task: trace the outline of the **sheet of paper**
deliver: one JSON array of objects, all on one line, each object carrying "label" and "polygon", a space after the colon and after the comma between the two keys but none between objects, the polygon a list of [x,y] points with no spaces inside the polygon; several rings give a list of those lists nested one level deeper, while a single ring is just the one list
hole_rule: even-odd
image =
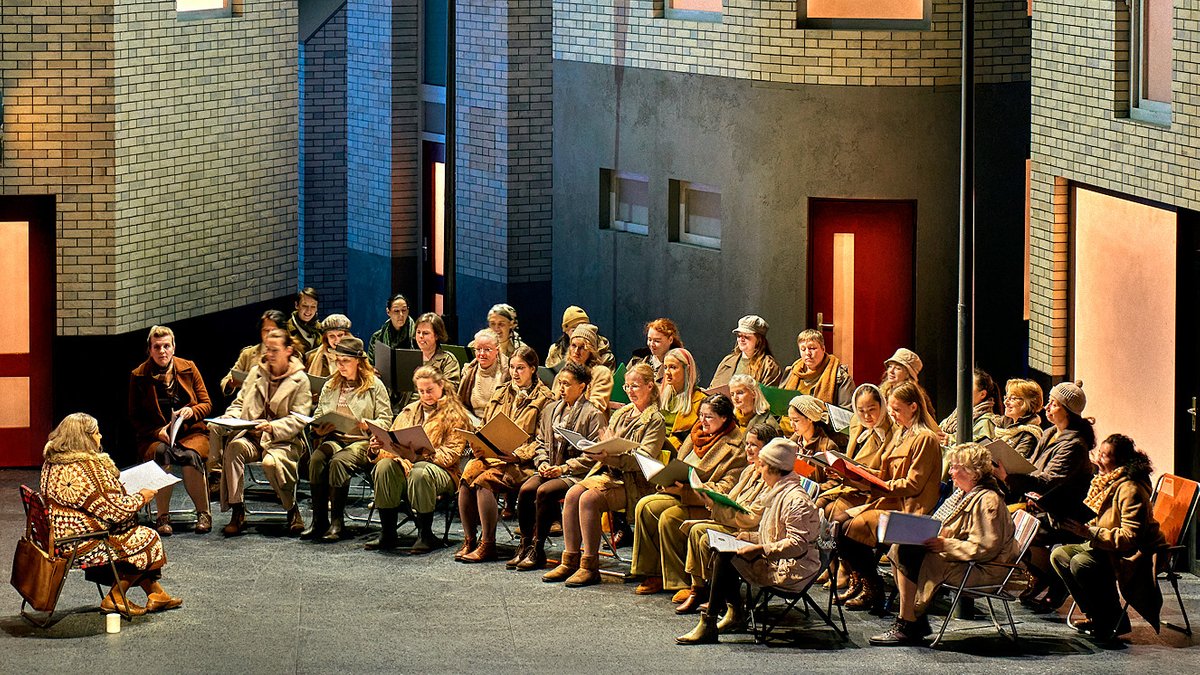
[{"label": "sheet of paper", "polygon": [[582,452],[587,452],[593,446],[597,444],[595,442],[584,437],[580,434],[564,427],[554,427],[555,434],[556,433],[570,444]]},{"label": "sheet of paper", "polygon": [[178,433],[185,421],[178,410],[173,412],[169,425],[168,434],[169,440],[168,447],[173,447],[175,446]]},{"label": "sheet of paper", "polygon": [[156,491],[173,484],[180,482],[180,478],[166,472],[153,461],[149,461],[121,471],[119,481],[129,494],[136,494],[139,490],[148,489]]},{"label": "sheet of paper", "polygon": [[206,418],[205,422],[235,430],[250,429],[257,427],[263,420],[244,420],[239,418],[227,417],[217,417],[215,418]]},{"label": "sheet of paper", "polygon": [[994,439],[983,446],[991,453],[993,460],[1004,467],[1008,474],[1029,474],[1036,471],[1036,467],[1014,449],[1005,441],[1001,439]]},{"label": "sheet of paper", "polygon": [[734,552],[753,545],[749,542],[740,540],[729,534],[715,530],[708,530],[709,547],[719,552]]},{"label": "sheet of paper", "polygon": [[877,530],[877,537],[880,542],[886,544],[900,544],[919,545],[932,538],[937,537],[941,529],[942,522],[929,516],[911,514],[895,511],[889,511],[880,515]]}]

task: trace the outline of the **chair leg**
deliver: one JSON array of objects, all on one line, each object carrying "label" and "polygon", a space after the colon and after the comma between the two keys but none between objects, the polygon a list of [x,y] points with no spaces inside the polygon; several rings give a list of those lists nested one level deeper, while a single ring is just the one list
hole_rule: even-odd
[{"label": "chair leg", "polygon": [[1177,599],[1178,604],[1184,621],[1184,626],[1181,630],[1178,626],[1168,623],[1166,625],[1171,628],[1177,630],[1190,637],[1192,634],[1192,630],[1190,626],[1190,621],[1179,590],[1178,583],[1178,576],[1173,573],[1169,579]]},{"label": "chair leg", "polygon": [[944,619],[936,637],[931,641],[930,646],[933,647],[939,644],[942,639],[950,621],[954,615],[957,608],[960,602],[961,590],[954,592],[951,606]]}]

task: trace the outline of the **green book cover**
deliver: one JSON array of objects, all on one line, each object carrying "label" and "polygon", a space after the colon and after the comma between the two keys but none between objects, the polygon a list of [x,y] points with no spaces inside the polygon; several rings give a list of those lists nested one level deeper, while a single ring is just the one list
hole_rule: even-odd
[{"label": "green book cover", "polygon": [[736,510],[749,515],[750,511],[740,504],[727,496],[718,492],[698,487],[697,491],[708,496],[713,502]]}]

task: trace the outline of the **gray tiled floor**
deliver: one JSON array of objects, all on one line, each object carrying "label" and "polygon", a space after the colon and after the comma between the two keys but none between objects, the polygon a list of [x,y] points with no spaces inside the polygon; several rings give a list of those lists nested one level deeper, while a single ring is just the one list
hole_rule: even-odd
[{"label": "gray tiled floor", "polygon": [[[186,600],[182,610],[137,619],[117,635],[104,634],[94,587],[72,574],[60,605],[75,611],[49,630],[35,630],[18,617],[19,597],[6,584],[0,599],[0,672],[166,672],[349,673],[385,671],[414,672],[734,671],[897,672],[1049,672],[1200,672],[1198,641],[1166,629],[1159,636],[1138,620],[1129,646],[1103,650],[1063,625],[1061,617],[1037,617],[1021,612],[1021,653],[986,629],[955,635],[944,649],[867,647],[867,637],[885,627],[883,620],[849,612],[851,643],[840,646],[827,631],[806,632],[795,645],[755,646],[746,635],[730,636],[717,646],[676,647],[673,638],[691,628],[695,619],[673,615],[667,596],[637,597],[630,587],[611,582],[578,591],[540,583],[537,574],[508,572],[499,564],[469,566],[453,563],[449,550],[422,557],[390,556],[361,551],[361,541],[317,546],[279,537],[268,529],[235,539],[180,534],[165,540],[169,559],[163,585]],[[0,562],[7,570],[23,521],[16,486],[37,479],[33,472],[0,472]],[[1187,578],[1185,598],[1192,615],[1200,617],[1200,580]],[[1179,619],[1171,597],[1163,613],[1167,620]],[[217,516],[218,530],[227,519]]]}]

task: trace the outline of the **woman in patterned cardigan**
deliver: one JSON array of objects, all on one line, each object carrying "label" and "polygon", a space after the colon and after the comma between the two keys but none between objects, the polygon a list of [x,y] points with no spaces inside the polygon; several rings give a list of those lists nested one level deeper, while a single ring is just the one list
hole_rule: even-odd
[{"label": "woman in patterned cardigan", "polygon": [[[178,608],[183,600],[169,595],[158,582],[166,559],[159,534],[148,527],[137,525],[136,513],[156,495],[154,491],[144,489],[133,495],[128,494],[118,480],[119,472],[108,454],[101,452],[101,436],[96,419],[84,413],[75,413],[66,417],[50,435],[44,450],[44,464],[41,476],[42,493],[48,505],[50,525],[55,539],[85,532],[108,530],[107,547],[97,540],[86,541],[78,546],[79,561],[89,579],[117,586],[101,601],[101,610],[109,612],[122,610],[133,615]],[[143,607],[131,602],[123,606],[124,592],[136,585],[147,593],[147,605]],[[101,576],[108,571],[111,557],[120,577],[115,580]]]}]

